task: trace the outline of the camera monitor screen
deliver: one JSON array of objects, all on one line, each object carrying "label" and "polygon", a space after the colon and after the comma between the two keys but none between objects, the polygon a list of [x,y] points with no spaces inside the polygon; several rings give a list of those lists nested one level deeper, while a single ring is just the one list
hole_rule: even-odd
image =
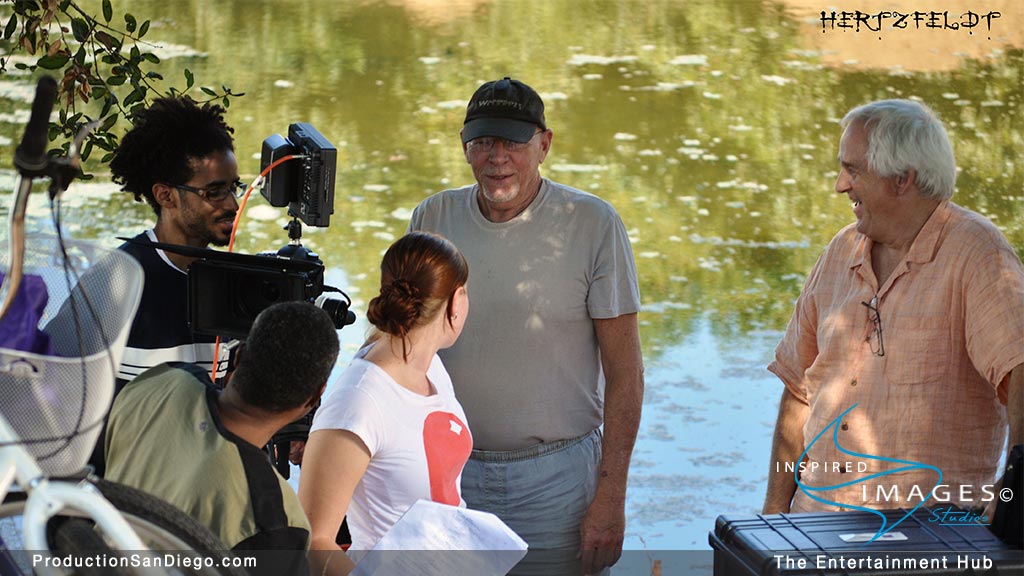
[{"label": "camera monitor screen", "polygon": [[268,175],[262,193],[271,205],[279,207],[288,206],[290,216],[296,217],[309,226],[327,227],[334,210],[334,192],[337,157],[337,149],[309,123],[294,123],[289,126],[288,138],[275,134],[263,140],[261,156],[261,171],[277,160],[291,154],[300,155],[304,158],[287,161],[274,168]]}]

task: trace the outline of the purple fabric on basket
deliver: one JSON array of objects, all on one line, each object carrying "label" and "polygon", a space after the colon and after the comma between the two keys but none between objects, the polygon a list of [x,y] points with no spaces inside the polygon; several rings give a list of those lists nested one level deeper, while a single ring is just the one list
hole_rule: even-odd
[{"label": "purple fabric on basket", "polygon": [[[38,328],[48,300],[47,286],[39,275],[25,274],[20,286],[9,311],[0,321],[0,348],[4,348],[44,355],[52,355],[53,351],[49,336]],[[4,274],[0,272],[0,281],[4,279]]]}]

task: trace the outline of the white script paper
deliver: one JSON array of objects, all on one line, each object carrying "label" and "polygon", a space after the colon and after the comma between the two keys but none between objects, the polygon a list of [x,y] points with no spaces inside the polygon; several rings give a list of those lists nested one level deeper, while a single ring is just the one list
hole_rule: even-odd
[{"label": "white script paper", "polygon": [[377,576],[405,574],[504,576],[526,554],[527,544],[494,514],[446,505],[426,500],[417,500],[373,549],[365,553],[353,572],[353,576]]}]

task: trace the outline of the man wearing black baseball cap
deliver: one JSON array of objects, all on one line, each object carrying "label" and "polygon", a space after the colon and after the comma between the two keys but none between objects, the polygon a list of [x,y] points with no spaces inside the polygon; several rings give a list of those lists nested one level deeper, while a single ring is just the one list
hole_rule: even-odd
[{"label": "man wearing black baseball cap", "polygon": [[507,77],[501,80],[486,83],[477,90],[469,104],[461,137],[464,144],[480,137],[494,136],[515,142],[527,142],[538,129],[546,130],[544,118],[544,105],[538,94],[526,84]]},{"label": "man wearing black baseball cap", "polygon": [[481,85],[470,100],[461,134],[463,149],[477,184],[434,194],[416,208],[408,229],[438,232],[453,241],[465,255],[471,271],[467,287],[472,307],[459,342],[440,353],[473,429],[474,451],[462,474],[463,496],[469,507],[493,512],[528,542],[531,551],[511,574],[563,575],[598,574],[618,560],[623,542],[626,479],[639,421],[643,390],[643,373],[637,318],[640,303],[636,269],[625,226],[611,205],[597,197],[541,177],[539,168],[550,150],[553,134],[546,124],[543,100],[530,86],[508,77]]}]

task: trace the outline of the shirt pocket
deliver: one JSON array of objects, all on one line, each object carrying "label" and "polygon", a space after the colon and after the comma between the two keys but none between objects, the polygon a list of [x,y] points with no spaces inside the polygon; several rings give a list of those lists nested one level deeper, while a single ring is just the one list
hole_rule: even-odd
[{"label": "shirt pocket", "polygon": [[950,319],[946,316],[899,317],[891,326],[885,326],[883,317],[883,335],[886,361],[885,372],[887,379],[893,384],[915,384],[939,381],[954,376],[949,372],[954,368],[950,360],[951,348]]}]

